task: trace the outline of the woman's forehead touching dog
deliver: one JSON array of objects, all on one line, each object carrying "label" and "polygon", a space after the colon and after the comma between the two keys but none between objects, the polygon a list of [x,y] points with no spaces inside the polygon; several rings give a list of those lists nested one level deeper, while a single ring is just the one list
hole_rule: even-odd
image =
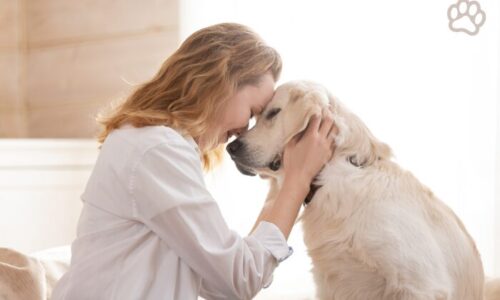
[{"label": "woman's forehead touching dog", "polygon": [[255,126],[227,146],[227,150],[240,171],[246,175],[259,174],[275,175],[280,170],[282,153],[287,142],[297,134],[305,130],[310,118],[315,114],[319,115],[323,114],[330,101],[328,91],[320,85],[308,82],[294,81],[282,85],[278,87],[273,98],[265,108],[262,114],[258,116]]},{"label": "woman's forehead touching dog", "polygon": [[274,113],[279,108],[284,110],[280,119],[287,121],[283,125],[284,129],[280,132],[286,133],[284,136],[287,143],[295,135],[305,130],[310,119],[314,115],[324,116],[326,113],[331,114],[331,110],[334,104],[334,98],[331,96],[326,88],[316,83],[304,81],[291,81],[278,87],[272,100],[267,106],[263,115],[265,119],[270,114]]}]

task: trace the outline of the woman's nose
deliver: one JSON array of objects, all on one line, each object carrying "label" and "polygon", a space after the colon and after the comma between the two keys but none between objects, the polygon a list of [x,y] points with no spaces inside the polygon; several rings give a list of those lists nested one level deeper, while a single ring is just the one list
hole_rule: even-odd
[{"label": "woman's nose", "polygon": [[242,135],[243,134],[248,131],[248,123],[246,126],[239,128],[236,130],[236,134],[238,137]]}]

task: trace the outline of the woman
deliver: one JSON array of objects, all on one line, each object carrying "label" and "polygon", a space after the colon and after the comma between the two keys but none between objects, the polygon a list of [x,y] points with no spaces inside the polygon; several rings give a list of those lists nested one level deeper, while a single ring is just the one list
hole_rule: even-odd
[{"label": "woman", "polygon": [[312,179],[332,155],[331,139],[327,137],[332,127],[332,120],[313,118],[301,140],[295,138],[287,147],[284,156],[285,183],[274,206],[263,209],[250,236],[242,237],[228,228],[215,201],[207,190],[203,181],[202,166],[209,170],[220,159],[224,143],[232,136],[245,131],[253,115],[258,115],[273,96],[274,86],[281,72],[281,61],[277,52],[265,44],[254,32],[239,24],[218,24],[200,30],[187,38],[177,51],[167,59],[154,78],[140,87],[107,117],[100,120],[105,127],[98,140],[102,143],[98,159],[82,197],[83,207],[78,226],[77,238],[72,244],[72,259],[70,268],[56,286],[52,299],[195,299],[199,296],[209,299],[250,299],[262,288],[271,284],[273,268],[292,253],[286,242]]}]

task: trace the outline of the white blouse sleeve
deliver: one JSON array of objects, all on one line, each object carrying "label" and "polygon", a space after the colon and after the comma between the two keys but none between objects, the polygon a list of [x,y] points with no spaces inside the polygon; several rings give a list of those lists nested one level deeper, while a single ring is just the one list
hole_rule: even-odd
[{"label": "white blouse sleeve", "polygon": [[222,216],[218,206],[205,187],[198,153],[188,143],[168,144],[164,143],[151,148],[145,152],[135,166],[129,185],[133,199],[134,215],[162,239],[188,265],[202,278],[202,296],[212,299],[250,299],[265,286],[269,285],[272,279],[272,273],[277,264],[287,258],[292,252],[280,230],[273,223],[261,222],[250,236],[243,238],[229,229]]}]

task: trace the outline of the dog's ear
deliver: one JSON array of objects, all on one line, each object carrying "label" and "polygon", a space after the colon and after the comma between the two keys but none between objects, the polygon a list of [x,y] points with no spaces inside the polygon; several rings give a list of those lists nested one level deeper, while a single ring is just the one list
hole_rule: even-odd
[{"label": "dog's ear", "polygon": [[285,132],[290,133],[290,136],[287,136],[286,143],[291,140],[294,136],[303,134],[307,127],[312,116],[315,115],[322,116],[322,105],[319,104],[316,93],[306,92],[300,89],[290,90],[290,100],[291,107],[294,107],[294,103],[298,101],[302,101],[301,105],[297,106],[297,110],[292,109],[290,110],[294,110],[293,114],[295,118],[299,122],[291,122],[291,124],[287,124],[287,126],[294,126],[285,130]]},{"label": "dog's ear", "polygon": [[343,107],[337,98],[329,93],[329,105],[335,124],[339,130],[335,142],[337,147],[336,151],[346,156],[349,162],[354,165],[360,167],[365,167],[373,164],[376,160],[383,159],[389,159],[392,155],[392,151],[388,145],[378,140],[358,117]]},{"label": "dog's ear", "polygon": [[390,159],[392,152],[388,145],[378,140],[358,117],[352,114],[350,117],[349,126],[349,149],[352,154],[347,156],[347,158],[351,164],[360,167],[366,167],[371,165],[376,161],[382,159]]}]

